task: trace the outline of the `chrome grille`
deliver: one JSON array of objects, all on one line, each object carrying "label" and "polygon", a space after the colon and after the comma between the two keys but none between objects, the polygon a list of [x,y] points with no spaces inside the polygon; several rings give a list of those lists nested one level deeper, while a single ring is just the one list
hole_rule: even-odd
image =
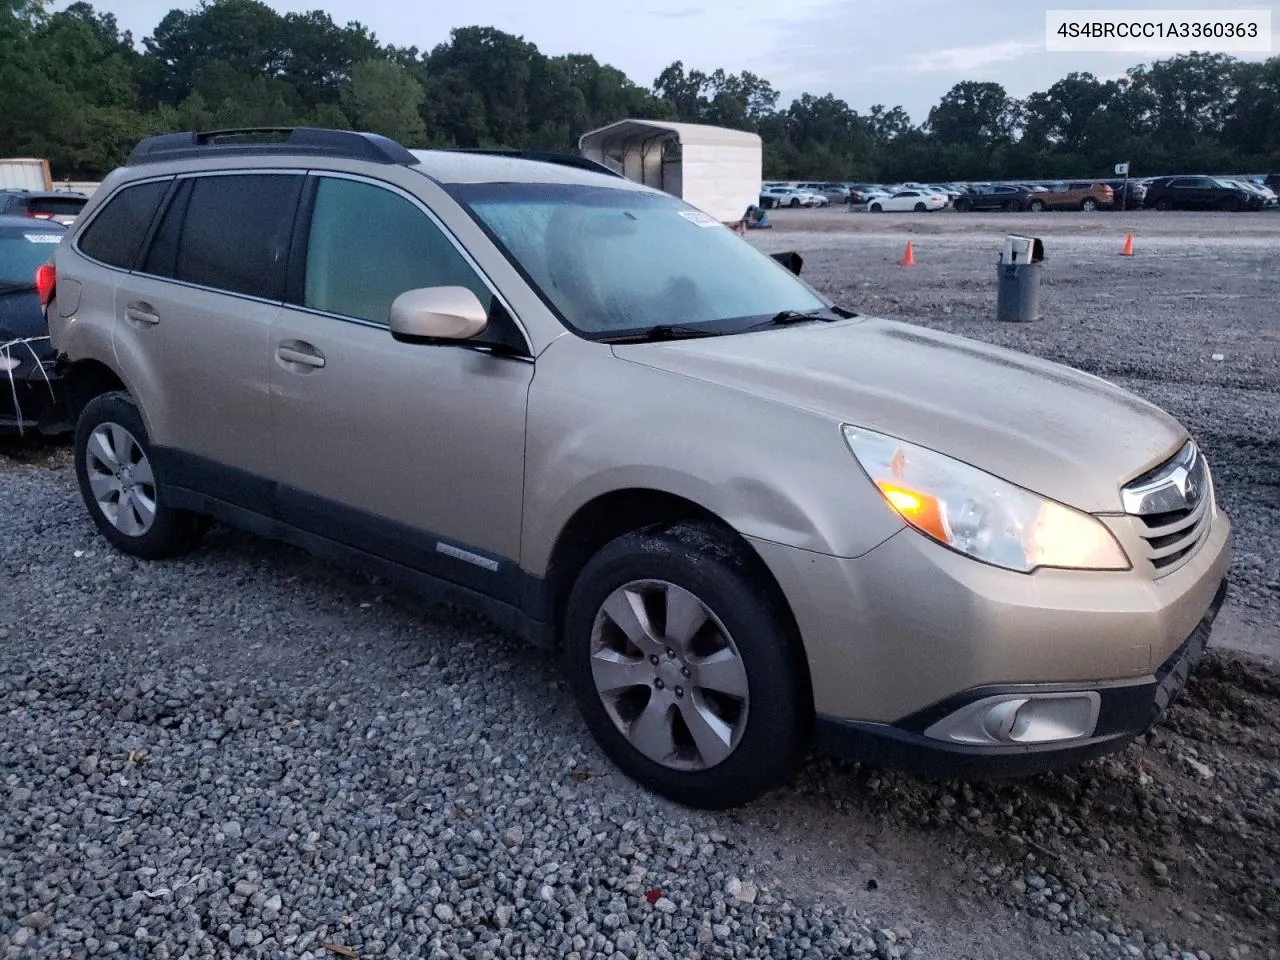
[{"label": "chrome grille", "polygon": [[1156,577],[1168,575],[1188,561],[1208,536],[1213,508],[1212,482],[1206,462],[1193,441],[1189,441],[1174,457],[1132,481],[1121,490],[1124,510],[1138,521],[1138,531],[1147,548],[1146,557]]}]

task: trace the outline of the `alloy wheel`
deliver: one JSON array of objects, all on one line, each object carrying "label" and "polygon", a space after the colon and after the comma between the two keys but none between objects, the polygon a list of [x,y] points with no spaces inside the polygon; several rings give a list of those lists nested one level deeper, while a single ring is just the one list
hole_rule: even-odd
[{"label": "alloy wheel", "polygon": [[720,764],[735,750],[746,727],[749,702],[748,678],[742,655],[722,622],[695,594],[675,584],[661,580],[636,580],[615,589],[602,604],[594,619],[590,646],[591,668],[596,690],[612,722],[634,748],[650,760],[674,770],[703,770]]},{"label": "alloy wheel", "polygon": [[156,517],[156,486],[153,470],[148,458],[135,437],[124,427],[116,423],[104,422],[95,427],[90,435],[85,454],[88,480],[96,504],[109,523],[121,533],[131,537],[142,537],[151,529]]}]

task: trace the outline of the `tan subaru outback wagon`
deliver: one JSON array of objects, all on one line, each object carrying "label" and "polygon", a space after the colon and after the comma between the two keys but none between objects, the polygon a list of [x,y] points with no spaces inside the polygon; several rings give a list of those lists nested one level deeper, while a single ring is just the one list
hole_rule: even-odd
[{"label": "tan subaru outback wagon", "polygon": [[1202,653],[1225,590],[1230,538],[1205,459],[1185,428],[1161,410],[1098,378],[1014,352],[849,310],[809,288],[794,257],[770,257],[701,211],[579,158],[410,150],[375,135],[301,128],[272,134],[169,134],[147,139],[106,179],[58,250],[48,313],[76,424],[75,465],[88,513],[105,539],[132,556],[159,559],[194,547],[210,518],[298,544],[336,562],[395,578],[434,597],[467,602],[536,644],[559,648],[588,729],[617,766],[649,788],[688,804],[717,808],[742,803],[781,783],[810,747],[935,775],[1011,775],[1064,766],[1119,747],[1157,720]]}]

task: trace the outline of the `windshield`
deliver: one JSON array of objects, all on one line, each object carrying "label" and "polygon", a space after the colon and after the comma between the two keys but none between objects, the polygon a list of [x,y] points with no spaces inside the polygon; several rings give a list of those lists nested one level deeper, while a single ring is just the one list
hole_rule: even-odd
[{"label": "windshield", "polygon": [[488,232],[568,326],[586,337],[611,336],[661,325],[713,325],[717,321],[821,310],[828,305],[789,271],[707,215],[668,195],[613,188],[558,184],[509,184],[458,184],[451,192]]},{"label": "windshield", "polygon": [[31,229],[19,232],[0,232],[0,287],[33,286],[35,272],[38,267],[51,259],[57,243],[61,240],[62,232],[49,229],[46,225],[36,222]]}]

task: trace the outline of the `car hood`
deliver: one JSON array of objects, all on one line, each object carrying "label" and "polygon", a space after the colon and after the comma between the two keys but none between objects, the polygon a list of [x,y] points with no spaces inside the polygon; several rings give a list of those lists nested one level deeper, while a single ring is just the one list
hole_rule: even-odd
[{"label": "car hood", "polygon": [[[657,343],[614,345],[615,355],[622,359],[741,391],[897,437],[939,451],[1053,499],[1092,513],[1121,513],[1120,486],[1174,453],[1188,439],[1184,426],[1157,407],[1093,375],[1007,349],[905,323],[875,318],[857,318],[847,321],[798,325],[736,335]],[[843,442],[833,429],[832,442]]]}]

